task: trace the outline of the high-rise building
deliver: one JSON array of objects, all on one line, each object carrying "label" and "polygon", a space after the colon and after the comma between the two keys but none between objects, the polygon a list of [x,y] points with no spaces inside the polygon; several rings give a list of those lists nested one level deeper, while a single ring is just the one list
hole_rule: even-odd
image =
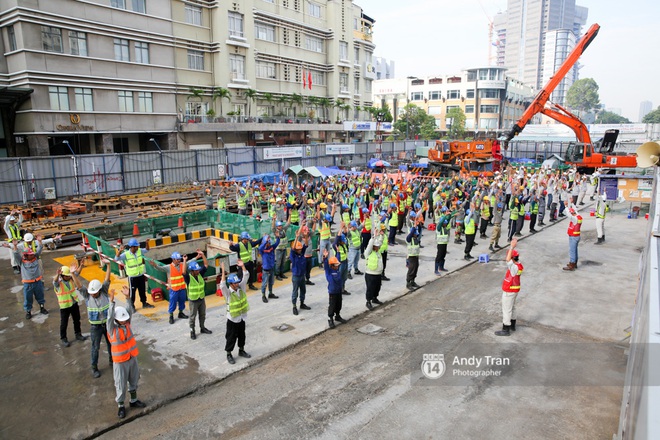
[{"label": "high-rise building", "polygon": [[375,57],[374,60],[375,60],[374,67],[375,67],[376,79],[379,80],[391,79],[395,78],[395,61],[388,61],[387,59],[380,57]]},{"label": "high-rise building", "polygon": [[245,0],[237,3],[211,0],[0,0],[0,101],[0,155],[30,155],[104,153],[166,149],[211,148],[235,145],[281,144],[342,140],[343,126],[334,122],[368,117],[362,109],[371,105],[371,82],[376,79],[373,57],[373,19],[351,0]]},{"label": "high-rise building", "polygon": [[641,122],[645,116],[653,110],[653,105],[651,101],[642,101],[640,104],[639,113],[639,117],[638,122]]},{"label": "high-rise building", "polygon": [[[508,0],[506,11],[497,15],[494,20],[494,34],[496,38],[497,66],[507,67],[507,75],[540,89],[563,62],[574,47],[580,36],[582,28],[586,23],[588,9],[575,4],[575,0]],[[574,81],[578,79],[579,64],[576,64],[571,73],[567,75],[551,96],[552,101],[563,105],[566,93]]]}]

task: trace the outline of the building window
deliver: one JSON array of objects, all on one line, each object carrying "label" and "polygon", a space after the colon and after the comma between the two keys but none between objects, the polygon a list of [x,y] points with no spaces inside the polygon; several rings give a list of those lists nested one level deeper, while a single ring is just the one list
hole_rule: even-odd
[{"label": "building window", "polygon": [[354,64],[359,64],[359,54],[360,52],[359,47],[355,46],[354,49]]},{"label": "building window", "polygon": [[200,26],[202,25],[202,7],[196,5],[185,3],[185,19],[186,23],[195,25]]},{"label": "building window", "polygon": [[316,52],[323,52],[323,41],[321,38],[307,35],[305,37],[305,49]]},{"label": "building window", "polygon": [[324,72],[317,71],[311,70],[312,76],[312,85],[315,86],[321,86],[325,85],[325,76]]},{"label": "building window", "polygon": [[146,13],[146,0],[132,0],[132,3],[133,11],[139,13]]},{"label": "building window", "polygon": [[148,43],[144,42],[135,42],[135,62],[145,64],[149,64],[149,47]]},{"label": "building window", "polygon": [[480,105],[480,113],[499,113],[499,105]]},{"label": "building window", "polygon": [[412,92],[411,95],[411,100],[416,101],[420,101],[424,99],[424,95],[423,92]]},{"label": "building window", "polygon": [[245,58],[243,55],[231,54],[229,59],[230,64],[231,80],[245,80]]},{"label": "building window", "polygon": [[129,42],[127,39],[123,39],[115,38],[114,41],[114,46],[115,60],[120,61],[130,61],[129,48]]},{"label": "building window", "polygon": [[479,91],[480,98],[488,98],[495,99],[499,98],[500,92],[498,89],[483,89]]},{"label": "building window", "polygon": [[365,82],[365,92],[367,93],[371,93],[372,91],[372,87],[373,81],[368,79],[366,79]]},{"label": "building window", "polygon": [[120,112],[134,112],[133,97],[133,92],[129,91],[118,91],[118,95],[119,109]]},{"label": "building window", "polygon": [[447,93],[447,99],[460,99],[460,90],[448,90]]},{"label": "building window", "polygon": [[228,16],[229,18],[229,33],[230,37],[236,37],[243,38],[243,15],[238,13],[233,12],[229,12]]},{"label": "building window", "polygon": [[126,9],[126,5],[125,0],[111,0],[110,3],[112,7],[123,9]]},{"label": "building window", "polygon": [[86,34],[82,32],[69,31],[69,40],[70,50],[72,55],[87,56],[87,45]]},{"label": "building window", "polygon": [[70,110],[69,105],[68,92],[66,87],[53,86],[49,86],[49,94],[51,110],[61,110],[66,111]]},{"label": "building window", "polygon": [[7,27],[7,31],[10,51],[14,51],[18,49],[17,48],[15,33],[13,25],[11,25]]},{"label": "building window", "polygon": [[276,79],[276,67],[275,63],[259,61],[256,64],[256,78]]},{"label": "building window", "polygon": [[474,113],[475,107],[474,105],[466,105],[465,108],[465,112],[466,114],[470,114]]},{"label": "building window", "polygon": [[346,73],[340,73],[339,80],[339,89],[340,93],[348,93],[349,89],[348,88],[348,74]]},{"label": "building window", "polygon": [[47,26],[41,26],[43,49],[45,51],[62,53],[62,36],[61,29]]},{"label": "building window", "polygon": [[441,91],[430,91],[429,94],[429,100],[439,100],[442,98],[441,93]]},{"label": "building window", "polygon": [[348,43],[340,40],[339,45],[339,59],[348,61]]},{"label": "building window", "polygon": [[255,38],[261,40],[275,42],[275,27],[276,26],[262,23],[255,23]]},{"label": "building window", "polygon": [[194,70],[204,70],[204,56],[203,52],[195,50],[189,49],[188,52],[188,68]]},{"label": "building window", "polygon": [[263,0],[263,1],[274,4],[275,2],[275,0]]},{"label": "building window", "polygon": [[283,67],[283,75],[284,81],[288,81],[287,82],[291,81],[291,72],[290,65],[288,64],[284,64]]},{"label": "building window", "polygon": [[312,2],[308,2],[308,12],[310,16],[318,18],[321,18],[321,6]]},{"label": "building window", "polygon": [[459,108],[461,107],[454,105],[452,106],[447,106],[446,109],[446,113],[449,113],[451,110]]},{"label": "building window", "polygon": [[466,98],[469,99],[474,99],[475,97],[475,90],[473,89],[467,89],[466,94]]},{"label": "building window", "polygon": [[428,109],[428,114],[431,115],[440,115],[442,111],[442,107],[440,106],[429,106]]},{"label": "building window", "polygon": [[151,92],[138,92],[138,111],[144,113],[153,113],[153,97]]},{"label": "building window", "polygon": [[359,94],[360,92],[360,79],[359,77],[355,77],[354,80],[354,94]]},{"label": "building window", "polygon": [[76,110],[81,111],[93,111],[93,103],[92,88],[74,88]]}]

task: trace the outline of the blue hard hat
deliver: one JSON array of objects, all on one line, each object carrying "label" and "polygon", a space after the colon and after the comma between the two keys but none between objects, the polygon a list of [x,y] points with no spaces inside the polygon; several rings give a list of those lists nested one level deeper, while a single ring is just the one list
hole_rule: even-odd
[{"label": "blue hard hat", "polygon": [[325,219],[327,222],[331,222],[332,220],[332,216],[330,214],[326,214]]},{"label": "blue hard hat", "polygon": [[470,208],[469,210],[468,208],[465,212],[466,215],[469,215],[471,212]]},{"label": "blue hard hat", "polygon": [[246,239],[250,240],[251,238],[248,232],[247,231],[243,231],[240,235],[240,239]]},{"label": "blue hard hat", "polygon": [[403,193],[399,193],[399,197],[402,198],[404,197],[404,194]]},{"label": "blue hard hat", "polygon": [[362,211],[362,213],[366,213],[365,214],[369,212],[368,208],[363,208]]},{"label": "blue hard hat", "polygon": [[441,211],[444,212],[448,210],[449,209],[445,206],[442,206]]},{"label": "blue hard hat", "polygon": [[421,204],[417,203],[415,203],[414,206],[415,209],[417,210],[421,209]]},{"label": "blue hard hat", "polygon": [[232,273],[232,274],[229,275],[227,279],[227,282],[231,284],[235,284],[240,283],[240,280],[237,275]]},{"label": "blue hard hat", "polygon": [[497,203],[497,208],[501,208],[499,209],[503,208],[503,204],[501,203]]},{"label": "blue hard hat", "polygon": [[245,194],[245,190],[241,188],[239,191],[241,194]]},{"label": "blue hard hat", "polygon": [[349,209],[349,205],[347,204],[343,204],[342,207],[342,209]]},{"label": "blue hard hat", "polygon": [[139,243],[137,239],[133,238],[131,238],[128,243],[128,246],[131,247],[139,247]]},{"label": "blue hard hat", "polygon": [[347,238],[345,234],[342,233],[340,236],[340,240],[344,242],[347,242]]},{"label": "blue hard hat", "polygon": [[276,224],[277,227],[283,226],[283,222],[281,221],[277,221]]},{"label": "blue hard hat", "polygon": [[171,259],[176,260],[181,260],[182,258],[181,254],[178,252],[173,252],[171,256]]},{"label": "blue hard hat", "polygon": [[412,211],[409,213],[409,217],[414,218],[418,217],[417,216],[417,214],[413,211]]},{"label": "blue hard hat", "polygon": [[397,207],[395,203],[391,203],[390,206],[392,208],[396,208]]},{"label": "blue hard hat", "polygon": [[380,214],[381,216],[385,216],[387,215],[386,211],[382,210],[381,210]]},{"label": "blue hard hat", "polygon": [[397,185],[396,184],[393,188],[394,191],[397,191],[399,189]]},{"label": "blue hard hat", "polygon": [[351,227],[357,228],[358,226],[357,222],[354,220],[353,220],[349,223]]},{"label": "blue hard hat", "polygon": [[197,271],[201,270],[201,266],[195,261],[189,262],[188,269],[192,271]]}]

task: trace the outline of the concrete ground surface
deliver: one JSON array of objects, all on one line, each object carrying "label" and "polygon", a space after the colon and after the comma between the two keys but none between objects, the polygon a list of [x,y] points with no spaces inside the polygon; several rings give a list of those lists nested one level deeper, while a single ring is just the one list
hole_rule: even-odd
[{"label": "concrete ground surface", "polygon": [[[405,288],[405,248],[402,234],[396,240],[402,244],[390,248],[387,274],[393,281],[384,282],[380,298],[387,302],[370,313],[365,306],[363,276],[348,281],[342,316],[350,322],[327,331],[327,285],[321,272],[316,270],[306,301],[313,309],[292,315],[289,279],[276,285],[275,293],[281,297],[262,304],[260,293],[250,294],[246,349],[253,357],[228,365],[224,350],[225,310],[222,298],[207,298],[207,325],[214,333],[190,340],[187,319],[168,324],[167,305],[160,301],[155,309],[139,310],[132,323],[140,348],[139,362],[141,373],[138,395],[148,406],[144,409],[130,409],[125,420],[118,420],[112,375],[103,343],[100,358],[101,379],[91,378],[89,341],[74,341],[68,349],[59,344],[59,314],[52,286],[46,293],[49,316],[37,314],[28,322],[22,309],[22,286],[5,259],[0,281],[2,292],[0,314],[0,393],[0,439],[155,438],[249,438],[477,438],[610,439],[617,428],[626,362],[622,341],[630,321],[636,292],[639,255],[645,243],[647,221],[627,219],[622,205],[616,205],[606,220],[606,245],[596,246],[595,220],[583,206],[584,221],[577,272],[566,272],[561,269],[569,259],[565,220],[531,235],[527,223],[518,247],[525,268],[517,304],[519,329],[508,338],[492,334],[501,327],[501,284],[505,271],[505,250],[492,254],[489,264],[463,261],[463,246],[450,242],[446,265],[450,272],[439,278],[434,275],[435,234],[425,230],[418,283],[424,286],[411,294]],[[424,353],[444,354],[446,371],[440,379],[428,379],[420,373]],[[47,279],[55,273],[58,263],[77,251],[73,248],[43,253]],[[508,358],[508,365],[492,367],[454,366],[454,359],[484,359]],[[473,256],[487,252],[488,240],[478,238]],[[356,331],[370,324],[382,328],[372,335]],[[85,306],[81,306],[84,334],[89,333]],[[467,376],[488,370],[494,371],[493,376]],[[99,273],[86,268],[82,276]],[[69,323],[69,341],[74,337]]]}]

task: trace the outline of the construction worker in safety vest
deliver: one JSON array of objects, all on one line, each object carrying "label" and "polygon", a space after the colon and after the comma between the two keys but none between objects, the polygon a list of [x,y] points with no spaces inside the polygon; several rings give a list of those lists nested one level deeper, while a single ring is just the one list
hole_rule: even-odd
[{"label": "construction worker in safety vest", "polygon": [[569,263],[562,269],[566,271],[573,271],[577,268],[578,256],[578,246],[580,241],[582,221],[583,221],[582,217],[577,213],[577,209],[575,205],[571,204],[568,209],[568,213],[569,224],[567,232],[569,239]]},{"label": "construction worker in safety vest", "polygon": [[314,199],[310,198],[306,200],[304,208],[305,220],[307,227],[312,230],[314,229],[315,217],[316,212],[317,208],[316,208]]},{"label": "construction worker in safety vest", "polygon": [[[190,317],[184,313],[185,307],[185,302],[187,298],[186,293],[186,285],[184,275],[187,270],[187,255],[182,256],[180,253],[175,251],[171,255],[171,263],[166,266],[160,266],[156,264],[154,260],[150,260],[150,264],[157,270],[167,273],[168,278],[167,287],[169,295],[169,305],[168,309],[169,317],[169,323],[174,325],[174,312],[178,306],[179,309],[178,318],[183,319],[187,319]],[[198,248],[197,253],[201,252]]]},{"label": "construction worker in safety vest", "polygon": [[139,292],[140,299],[143,308],[151,308],[155,307],[147,302],[146,292],[145,265],[144,255],[148,252],[146,249],[141,248],[137,239],[131,238],[128,243],[129,249],[118,255],[115,260],[124,264],[125,272],[128,277],[131,294],[131,305],[134,306],[136,291]]},{"label": "construction worker in safety vest", "polygon": [[113,373],[116,391],[116,400],[118,407],[118,418],[123,419],[126,415],[125,401],[127,390],[130,395],[129,404],[131,408],[145,408],[145,404],[137,398],[138,381],[140,376],[137,358],[138,354],[138,348],[130,321],[134,308],[130,303],[129,287],[123,286],[122,293],[127,301],[127,307],[115,306],[115,294],[114,289],[110,289],[110,304],[108,312],[108,319],[106,323],[108,338],[111,345],[111,354],[113,361]]},{"label": "construction worker in safety vest", "polygon": [[210,210],[212,210],[215,197],[213,196],[211,188],[206,188],[204,193],[205,209]]},{"label": "construction worker in safety vest", "polygon": [[519,198],[516,194],[512,194],[509,204],[509,208],[510,212],[508,224],[508,235],[507,242],[511,242],[512,238],[513,238],[516,231],[519,214],[519,206],[521,198]]},{"label": "construction worker in safety vest", "polygon": [[365,250],[371,238],[373,225],[370,208],[363,207],[360,212],[360,224],[362,225],[361,236],[360,256],[363,260],[365,257]]},{"label": "construction worker in safety vest", "polygon": [[221,189],[218,195],[217,200],[217,210],[220,211],[226,211],[227,209],[227,204],[226,197],[224,192],[225,191]]},{"label": "construction worker in safety vest", "polygon": [[[420,231],[421,227],[417,224],[411,228],[406,240],[407,246],[407,254],[406,265],[408,269],[406,279],[406,287],[412,290],[420,287],[415,281],[419,266],[420,244]],[[411,211],[410,215],[416,217],[415,213]]]},{"label": "construction worker in safety vest", "polygon": [[12,240],[14,258],[19,262],[23,286],[24,301],[23,306],[26,313],[26,319],[31,319],[31,312],[35,297],[40,307],[40,313],[47,315],[48,311],[45,308],[45,304],[43,280],[43,274],[38,259],[42,251],[41,236],[38,236],[36,252],[29,248],[24,251],[19,250],[17,240]]},{"label": "construction worker in safety vest", "polygon": [[246,193],[245,189],[243,188],[239,188],[237,192],[237,198],[238,214],[241,215],[247,215],[247,208],[249,197]]},{"label": "construction worker in safety vest", "polygon": [[[3,247],[11,248],[11,244],[13,240],[20,242],[22,238],[20,227],[23,220],[22,215],[19,210],[15,209],[10,212],[10,216],[5,217],[4,226],[4,230],[7,236],[7,242],[3,243]],[[15,260],[13,252],[10,252],[11,260],[11,264],[14,274],[20,274],[21,272],[19,265],[20,260]]]},{"label": "construction worker in safety vest", "polygon": [[341,323],[345,323],[347,321],[342,318],[340,314],[342,307],[342,294],[343,286],[340,270],[340,263],[337,257],[332,255],[326,250],[322,254],[322,260],[326,279],[328,283],[328,288],[329,302],[327,314],[328,314],[328,324],[331,329],[335,328],[335,320]]},{"label": "construction worker in safety vest", "polygon": [[384,269],[383,249],[382,246],[386,242],[383,230],[376,228],[372,237],[369,241],[365,252],[366,260],[365,273],[366,295],[366,306],[369,310],[373,310],[373,304],[381,305],[382,303],[378,298],[382,285],[382,276]]},{"label": "construction worker in safety vest", "polygon": [[[476,228],[475,215],[470,208],[466,212],[466,216],[464,221],[465,227],[465,240],[464,259],[469,261],[474,258],[471,254],[471,251],[474,245],[476,234]],[[471,208],[473,208],[475,204],[471,204]]]},{"label": "construction worker in safety vest", "polygon": [[94,378],[98,378],[102,375],[98,369],[98,361],[101,339],[105,338],[108,350],[110,365],[114,364],[113,363],[110,344],[106,330],[106,323],[108,318],[109,302],[109,292],[111,268],[110,262],[103,257],[101,263],[105,268],[105,277],[103,283],[96,279],[91,280],[86,288],[82,285],[78,277],[82,268],[81,267],[71,272],[80,293],[86,302],[88,317],[90,324],[91,352],[91,364],[92,374]]},{"label": "construction worker in safety vest", "polygon": [[[184,278],[186,282],[190,308],[189,324],[191,329],[190,336],[192,340],[196,340],[195,321],[199,314],[199,319],[200,333],[205,334],[212,334],[212,331],[205,327],[206,314],[205,293],[205,288],[206,282],[204,276],[208,266],[208,262],[204,253],[199,249],[196,257],[188,263],[187,273],[184,273]],[[203,264],[202,266],[196,261],[201,257]]]},{"label": "construction worker in safety vest", "polygon": [[389,220],[388,223],[389,229],[388,244],[391,246],[396,245],[395,238],[397,233],[398,225],[398,209],[396,203],[390,203],[389,208],[387,211]]},{"label": "construction worker in safety vest", "polygon": [[533,233],[539,232],[535,228],[539,210],[539,200],[535,192],[529,197],[530,213],[530,225],[529,232]]},{"label": "construction worker in safety vest", "polygon": [[499,336],[509,336],[511,331],[516,331],[516,317],[515,302],[521,286],[520,277],[523,271],[523,266],[519,261],[519,253],[515,249],[517,245],[517,239],[513,238],[506,256],[507,270],[502,286],[503,293],[501,301],[502,305],[503,321],[503,328],[494,333]]},{"label": "construction worker in safety vest", "polygon": [[403,233],[403,228],[406,222],[407,205],[406,203],[407,199],[413,200],[411,196],[407,196],[404,192],[399,192],[397,198],[395,199],[397,204],[397,218],[398,222],[397,229],[397,234]]},{"label": "construction worker in safety vest", "polygon": [[446,272],[445,263],[449,239],[451,215],[445,205],[440,208],[441,215],[436,216],[436,238],[437,250],[435,260],[435,268],[434,273],[436,276],[440,276],[442,272]]},{"label": "construction worker in safety vest", "polygon": [[331,228],[332,216],[331,214],[326,214],[320,218],[317,228],[317,232],[319,233],[319,254],[322,255],[324,250],[329,252],[332,248],[331,236],[332,236]]},{"label": "construction worker in safety vest", "polygon": [[333,245],[334,254],[338,259],[340,263],[340,271],[342,282],[342,295],[350,295],[350,292],[346,291],[345,286],[348,276],[348,242],[346,234],[347,230],[347,226],[342,221]]},{"label": "construction worker in safety vest", "polygon": [[238,268],[242,270],[242,275],[240,279],[235,273],[227,276],[224,265],[222,268],[221,287],[221,291],[226,301],[227,317],[226,341],[225,348],[228,363],[236,364],[232,354],[237,342],[239,349],[238,355],[245,358],[252,358],[244,349],[246,341],[245,323],[249,306],[246,293],[246,281],[248,277],[248,273],[243,262],[239,261],[237,264]]},{"label": "construction worker in safety vest", "polygon": [[595,212],[596,221],[597,239],[596,245],[602,245],[605,241],[605,236],[604,225],[606,214],[609,210],[609,207],[606,202],[606,193],[604,193],[598,197],[598,200]]},{"label": "construction worker in safety vest", "polygon": [[598,195],[598,189],[600,177],[600,173],[601,172],[597,171],[591,175],[590,182],[591,191],[590,200],[593,201],[594,197]]},{"label": "construction worker in safety vest", "polygon": [[[289,278],[284,273],[285,265],[287,258],[288,244],[287,233],[291,225],[290,221],[285,223],[281,221],[273,219],[271,227],[272,235],[275,239],[278,239],[273,259],[274,260],[273,275],[278,281]],[[262,265],[264,264],[262,257]]]},{"label": "construction worker in safety vest", "polygon": [[88,338],[82,335],[80,316],[80,310],[78,304],[77,288],[80,287],[80,282],[77,278],[73,280],[71,269],[67,266],[62,266],[57,270],[57,274],[53,278],[53,285],[60,309],[60,336],[61,344],[65,347],[69,347],[70,343],[67,337],[68,323],[70,316],[73,322],[74,332],[76,340],[84,341]]},{"label": "construction worker in safety vest", "polygon": [[356,220],[351,220],[348,225],[348,233],[347,235],[349,248],[348,253],[348,278],[352,280],[352,275],[351,271],[354,270],[355,275],[361,275],[362,273],[359,269],[358,265],[360,260],[362,241],[362,235],[360,231],[362,229],[362,225],[358,224]]},{"label": "construction worker in safety vest", "polygon": [[347,225],[350,223],[351,219],[350,212],[350,208],[348,204],[344,203],[341,207],[341,221]]},{"label": "construction worker in safety vest", "polygon": [[238,254],[239,258],[244,264],[249,274],[248,285],[250,290],[259,290],[254,284],[257,278],[256,273],[256,263],[253,257],[253,248],[258,247],[261,243],[262,237],[257,240],[252,240],[251,237],[247,231],[243,231],[240,235],[240,239],[238,243],[233,243],[229,245],[230,250]]},{"label": "construction worker in safety vest", "polygon": [[300,215],[298,202],[294,199],[292,202],[287,205],[289,214],[288,222],[293,225],[298,226],[300,223]]},{"label": "construction worker in safety vest", "polygon": [[260,220],[262,216],[262,199],[260,191],[254,191],[253,197],[250,202],[251,208],[251,213],[253,218]]}]

